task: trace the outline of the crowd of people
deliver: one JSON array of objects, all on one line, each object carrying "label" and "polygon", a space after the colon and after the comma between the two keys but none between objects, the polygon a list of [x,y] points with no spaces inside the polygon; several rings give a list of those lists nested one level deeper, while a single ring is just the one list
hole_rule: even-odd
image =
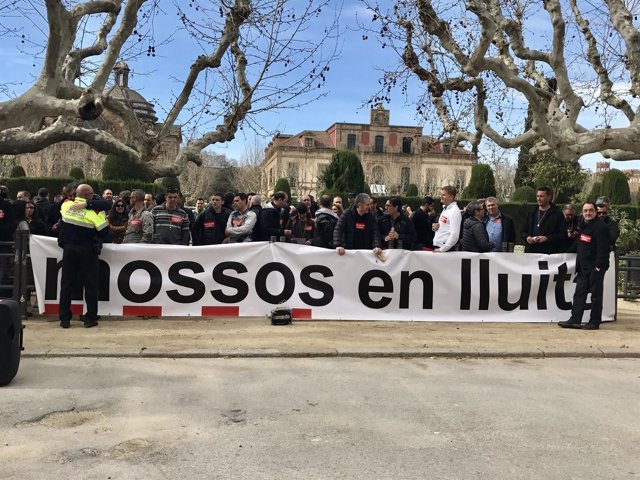
[{"label": "crowd of people", "polygon": [[[456,200],[456,187],[443,186],[440,192],[441,213],[436,213],[434,198],[426,196],[415,213],[396,196],[390,197],[381,209],[375,199],[365,193],[349,193],[347,206],[341,197],[321,196],[317,201],[310,195],[303,195],[299,204],[290,206],[287,192],[275,192],[268,201],[256,193],[215,193],[207,200],[198,198],[193,209],[184,206],[184,199],[175,187],[158,196],[139,190],[120,192],[116,197],[109,188],[99,196],[87,185],[68,184],[51,202],[48,190],[41,188],[34,199],[25,191],[18,192],[14,201],[10,201],[7,188],[0,185],[0,241],[11,240],[15,229],[28,230],[34,234],[55,236],[64,250],[62,284],[65,289],[65,258],[77,268],[84,268],[100,249],[102,242],[123,243],[149,243],[198,246],[263,241],[282,241],[333,249],[340,255],[351,249],[366,249],[381,257],[384,249],[420,250],[441,253],[454,251],[485,252],[512,251],[517,240],[513,219],[502,211],[495,196],[471,201],[462,210]],[[584,204],[580,216],[573,205],[566,205],[561,209],[552,202],[552,190],[543,186],[536,193],[537,205],[528,215],[519,235],[526,253],[578,252],[577,294],[586,298],[586,292],[592,293],[592,325],[599,326],[598,309],[602,309],[602,278],[594,278],[593,273],[608,269],[608,252],[614,249],[619,233],[618,225],[608,216],[609,202],[606,196]],[[571,320],[559,324],[566,327],[576,327],[584,309],[584,301],[574,302]],[[66,305],[71,299],[61,295],[61,325],[68,326],[70,312]],[[96,324],[97,305],[85,317],[86,326]]]}]

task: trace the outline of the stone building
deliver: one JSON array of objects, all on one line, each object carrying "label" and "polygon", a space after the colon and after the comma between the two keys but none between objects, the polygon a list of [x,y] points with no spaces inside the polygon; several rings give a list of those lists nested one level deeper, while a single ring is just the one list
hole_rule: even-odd
[{"label": "stone building", "polygon": [[[41,177],[50,177],[67,176],[72,167],[81,167],[87,178],[101,178],[103,161],[106,156],[97,152],[84,143],[65,141],[50,146],[36,153],[22,154],[18,156],[17,161],[24,167],[27,176]],[[114,75],[115,81],[113,86],[105,90],[104,95],[118,99],[134,111],[138,120],[146,126],[155,129],[160,129],[153,105],[137,92],[129,87],[129,78],[130,70],[126,62],[120,61],[114,66]],[[96,128],[106,131],[122,142],[127,142],[128,133],[124,122],[115,114],[106,111],[94,121],[78,121],[79,125],[86,128]],[[162,142],[158,162],[162,164],[171,164],[176,157],[182,140],[180,126],[176,126],[171,129],[170,133]]]},{"label": "stone building", "polygon": [[318,180],[321,172],[329,163],[333,154],[338,150],[353,150],[361,160],[365,175],[365,181],[370,187],[372,194],[387,195],[402,194],[410,183],[417,184],[420,194],[437,194],[440,187],[447,184],[455,185],[461,191],[469,182],[472,166],[478,162],[474,154],[444,140],[439,141],[423,136],[421,127],[390,125],[390,112],[379,105],[370,111],[370,124],[336,123],[324,131],[305,130],[295,135],[277,134],[267,148],[262,166],[262,191],[271,194],[278,178],[287,178],[291,185],[293,196],[299,197],[304,194],[317,194],[323,187]]}]

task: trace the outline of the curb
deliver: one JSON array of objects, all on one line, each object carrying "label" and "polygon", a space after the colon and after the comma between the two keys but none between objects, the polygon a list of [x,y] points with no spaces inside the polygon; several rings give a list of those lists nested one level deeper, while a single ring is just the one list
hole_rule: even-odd
[{"label": "curb", "polygon": [[504,358],[621,358],[629,359],[640,358],[640,350],[630,349],[602,350],[598,349],[578,350],[559,350],[545,351],[540,349],[531,351],[477,350],[348,350],[344,349],[332,350],[304,351],[282,351],[274,349],[240,350],[204,350],[170,351],[150,350],[144,349],[137,351],[133,350],[115,351],[84,350],[23,352],[22,358],[169,358],[173,359],[214,358],[391,358],[477,358],[481,359]]}]

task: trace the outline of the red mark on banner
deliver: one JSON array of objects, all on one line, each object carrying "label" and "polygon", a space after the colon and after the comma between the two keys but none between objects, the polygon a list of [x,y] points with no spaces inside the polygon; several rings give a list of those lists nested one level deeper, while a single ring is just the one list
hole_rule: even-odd
[{"label": "red mark on banner", "polygon": [[306,319],[312,319],[312,309],[298,308],[293,308],[292,311],[292,315],[293,319],[299,320]]},{"label": "red mark on banner", "polygon": [[[46,315],[59,315],[59,304],[55,303],[46,303],[44,313]],[[84,304],[72,304],[71,307],[72,314],[80,316],[79,315],[83,314],[84,308]]]},{"label": "red mark on banner", "polygon": [[162,306],[123,306],[123,311],[122,315],[127,316],[162,316]]},{"label": "red mark on banner", "polygon": [[239,306],[202,306],[201,316],[230,316],[239,317]]}]

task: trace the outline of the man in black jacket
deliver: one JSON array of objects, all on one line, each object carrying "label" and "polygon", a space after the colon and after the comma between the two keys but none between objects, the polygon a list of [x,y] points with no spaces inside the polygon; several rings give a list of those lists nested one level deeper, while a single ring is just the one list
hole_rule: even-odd
[{"label": "man in black jacket", "polygon": [[343,214],[338,221],[335,229],[333,238],[336,251],[339,255],[344,255],[346,249],[372,249],[375,255],[381,255],[381,241],[378,227],[375,215],[369,212],[371,200],[369,195],[365,193],[361,193],[356,195],[354,202]]},{"label": "man in black jacket", "polygon": [[378,223],[380,234],[388,248],[399,248],[408,250],[412,250],[416,235],[413,222],[402,212],[402,202],[399,197],[393,196],[387,200],[385,206],[386,212],[382,217],[378,217]]},{"label": "man in black jacket", "polygon": [[615,250],[617,240],[620,235],[620,231],[618,223],[609,217],[608,212],[609,205],[605,203],[596,203],[597,212],[597,216],[601,219],[607,228],[609,235],[610,250],[613,251]]},{"label": "man in black jacket", "polygon": [[484,208],[478,201],[471,201],[466,207],[466,211],[468,218],[464,221],[463,230],[462,251],[482,253],[483,252],[490,252],[495,247],[495,243],[489,240],[489,236],[485,227],[484,222],[485,213]]},{"label": "man in black jacket", "polygon": [[500,211],[498,202],[495,197],[487,197],[485,203],[487,212],[487,216],[485,225],[489,240],[493,242],[494,246],[491,251],[502,251],[502,244],[516,243],[515,230],[513,220],[510,216],[505,214]]},{"label": "man in black jacket", "polygon": [[438,219],[435,210],[435,203],[433,197],[427,196],[422,201],[420,208],[416,210],[411,219],[412,219],[416,233],[416,241],[414,245],[414,249],[419,250],[424,249],[433,250],[433,237],[434,239],[433,223]]},{"label": "man in black jacket", "polygon": [[282,191],[274,193],[272,201],[268,203],[260,210],[258,220],[259,232],[259,236],[252,241],[268,241],[274,236],[278,242],[281,236],[285,235],[291,237],[291,231],[284,228],[289,219],[288,198],[287,192]]},{"label": "man in black jacket", "polygon": [[562,242],[566,235],[566,230],[564,230],[564,218],[559,208],[551,202],[552,196],[551,188],[543,187],[538,189],[536,196],[538,206],[528,214],[526,221],[521,230],[521,237],[525,246],[525,253],[540,253],[549,254],[562,252]]},{"label": "man in black jacket", "polygon": [[210,198],[210,204],[203,212],[199,214],[195,222],[192,232],[192,244],[196,246],[199,245],[217,245],[222,243],[225,237],[225,231],[229,215],[227,211],[222,209],[223,197],[223,193],[215,193]]},{"label": "man in black jacket", "polygon": [[[603,305],[603,293],[604,275],[609,266],[609,233],[604,223],[596,214],[596,205],[592,202],[586,202],[582,208],[583,221],[580,225],[580,231],[568,252],[577,252],[576,263],[576,277],[574,281],[576,285],[570,319],[557,323],[561,328],[581,328],[589,330],[599,329]],[[590,321],[582,327],[581,323],[586,304],[587,293],[591,293],[591,304]]]},{"label": "man in black jacket", "polygon": [[316,212],[315,221],[314,237],[311,245],[323,248],[334,248],[333,239],[333,233],[338,220],[338,215],[331,210],[331,198],[327,195],[322,195],[319,200],[319,208]]}]

